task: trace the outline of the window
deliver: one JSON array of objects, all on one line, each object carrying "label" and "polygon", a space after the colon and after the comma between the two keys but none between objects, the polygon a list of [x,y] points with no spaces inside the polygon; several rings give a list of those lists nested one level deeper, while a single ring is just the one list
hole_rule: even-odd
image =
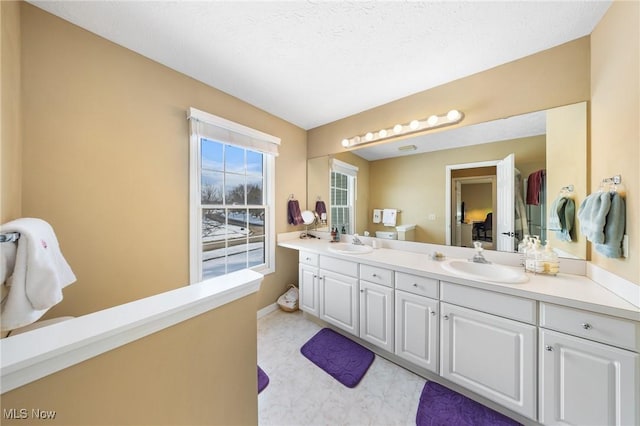
[{"label": "window", "polygon": [[191,283],[247,268],[256,269],[263,273],[274,272],[273,260],[275,248],[273,212],[274,166],[279,139],[192,108],[189,113],[191,131],[190,196],[190,243]]},{"label": "window", "polygon": [[352,165],[333,159],[331,163],[330,202],[330,215],[331,225],[338,227],[339,232],[344,228],[349,235],[355,231],[355,203],[356,183],[358,168]]}]

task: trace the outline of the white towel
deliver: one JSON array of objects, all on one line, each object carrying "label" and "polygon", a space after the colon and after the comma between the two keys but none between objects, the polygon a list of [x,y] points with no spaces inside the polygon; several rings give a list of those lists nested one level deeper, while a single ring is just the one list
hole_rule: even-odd
[{"label": "white towel", "polygon": [[2,226],[2,232],[20,232],[20,238],[17,242],[17,250],[13,272],[8,278],[9,293],[4,302],[1,313],[2,321],[1,330],[10,330],[30,324],[36,321],[50,308],[62,300],[62,289],[76,280],[75,275],[62,255],[55,233],[49,224],[43,220],[32,218],[25,218],[12,221]]},{"label": "white towel", "polygon": [[381,223],[382,219],[382,210],[380,209],[373,209],[373,223]]},{"label": "white towel", "polygon": [[397,209],[384,209],[383,212],[382,219],[384,226],[396,226]]}]

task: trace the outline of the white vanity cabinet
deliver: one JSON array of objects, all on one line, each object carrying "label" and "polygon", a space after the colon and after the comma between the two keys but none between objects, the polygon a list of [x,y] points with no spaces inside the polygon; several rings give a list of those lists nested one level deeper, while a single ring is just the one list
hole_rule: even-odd
[{"label": "white vanity cabinet", "polygon": [[[440,375],[445,378],[520,414],[532,419],[536,419],[536,350],[535,301],[520,298],[450,283],[441,282],[441,350]],[[525,312],[513,312],[513,305],[521,305],[525,307]],[[533,323],[520,322],[524,319],[533,320]],[[483,312],[476,310],[479,305]]]},{"label": "white vanity cabinet", "polygon": [[319,279],[318,256],[317,254],[310,253],[299,251],[299,306],[301,310],[315,316],[319,316]]},{"label": "white vanity cabinet", "polygon": [[539,421],[544,424],[599,425],[636,425],[640,423],[640,363],[637,351],[640,337],[640,323],[546,303],[541,303],[540,310],[539,357]]},{"label": "white vanity cabinet", "polygon": [[438,281],[433,279],[400,272],[396,272],[395,280],[395,354],[404,359],[416,365],[436,373],[438,372]]},{"label": "white vanity cabinet", "polygon": [[360,305],[359,309],[360,319],[359,336],[363,339],[393,353],[394,349],[394,303],[393,280],[394,272],[390,270],[361,264],[359,277]]},{"label": "white vanity cabinet", "polygon": [[357,263],[326,256],[319,256],[319,318],[354,335],[359,335],[359,314],[358,267]]}]

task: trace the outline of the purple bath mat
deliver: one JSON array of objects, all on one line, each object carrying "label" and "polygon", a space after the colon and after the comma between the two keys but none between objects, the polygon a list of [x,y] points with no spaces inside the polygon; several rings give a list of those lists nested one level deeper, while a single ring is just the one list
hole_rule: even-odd
[{"label": "purple bath mat", "polygon": [[373,352],[328,328],[324,328],[303,345],[300,352],[307,358],[341,383],[350,388],[355,387],[361,380],[374,360],[374,356]]},{"label": "purple bath mat", "polygon": [[259,393],[266,388],[269,383],[269,378],[265,372],[258,366],[257,368],[258,388],[258,393]]},{"label": "purple bath mat", "polygon": [[424,387],[420,399],[416,420],[416,426],[515,426],[521,424],[511,419],[437,383],[428,381]]}]

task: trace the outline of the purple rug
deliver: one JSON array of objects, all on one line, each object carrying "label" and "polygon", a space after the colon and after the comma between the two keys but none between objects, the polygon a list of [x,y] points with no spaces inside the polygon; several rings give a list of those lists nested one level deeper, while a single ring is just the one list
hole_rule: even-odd
[{"label": "purple rug", "polygon": [[257,368],[258,388],[258,393],[259,393],[266,388],[269,383],[269,378],[265,372],[258,366]]},{"label": "purple rug", "polygon": [[355,387],[361,380],[374,360],[374,353],[368,349],[356,343],[334,331],[328,328],[324,328],[303,345],[300,352],[307,358],[341,383],[350,388]]},{"label": "purple rug", "polygon": [[512,426],[521,424],[511,419],[437,383],[428,381],[423,388],[416,417],[416,426]]}]

